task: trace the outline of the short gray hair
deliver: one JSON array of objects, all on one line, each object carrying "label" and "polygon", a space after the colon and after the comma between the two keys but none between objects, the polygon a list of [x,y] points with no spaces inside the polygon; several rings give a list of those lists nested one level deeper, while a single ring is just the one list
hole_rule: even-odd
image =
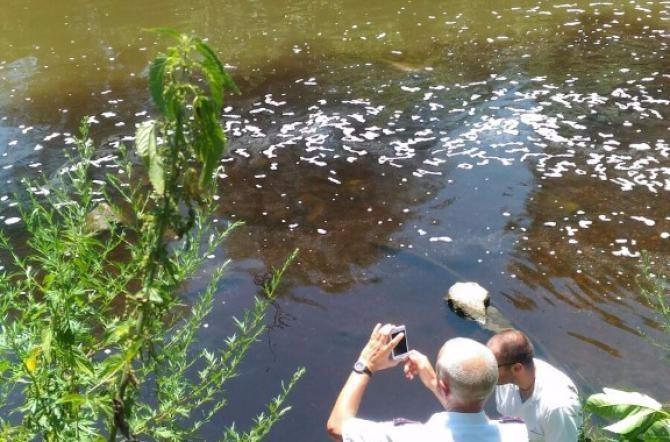
[{"label": "short gray hair", "polygon": [[444,343],[438,354],[436,368],[438,377],[449,386],[451,394],[461,401],[469,404],[483,402],[491,395],[497,383],[498,377],[498,369],[496,359],[492,351],[482,344],[467,338],[453,338]]}]

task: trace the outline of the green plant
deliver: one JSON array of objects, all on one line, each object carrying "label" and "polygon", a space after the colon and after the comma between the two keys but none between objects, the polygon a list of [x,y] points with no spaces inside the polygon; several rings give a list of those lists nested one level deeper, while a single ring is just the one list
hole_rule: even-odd
[{"label": "green plant", "polygon": [[[663,331],[670,336],[670,282],[667,276],[660,273],[654,273],[653,269],[654,263],[648,253],[643,253],[640,267],[641,273],[638,279],[638,285],[643,296],[656,312],[659,317]],[[657,343],[666,351],[670,351],[670,346],[663,343]]]},{"label": "green plant", "polygon": [[624,440],[666,441],[670,439],[670,411],[657,401],[646,395],[635,392],[626,392],[608,388],[604,388],[602,393],[591,395],[586,402],[586,407],[590,412],[610,420],[616,420],[616,422],[602,429],[620,436]]},{"label": "green plant", "polygon": [[[214,270],[208,285],[189,308],[179,289],[224,242],[236,223],[220,229],[211,221],[213,178],[227,142],[218,120],[225,90],[238,91],[213,51],[201,39],[160,29],[177,43],[153,61],[150,68],[150,91],[159,113],[158,118],[139,125],[136,136],[136,153],[143,159],[149,182],[145,184],[123,148],[117,175],[108,174],[104,180],[93,179],[93,146],[86,124],[82,123],[74,163],[65,168],[55,183],[29,183],[25,200],[19,207],[28,237],[26,253],[18,253],[5,235],[0,233],[0,243],[11,259],[9,269],[0,275],[0,391],[0,437],[4,440],[140,440],[184,440],[193,438],[227,403],[221,387],[235,375],[244,355],[264,330],[264,315],[290,262],[296,258],[294,252],[262,288],[263,293],[240,320],[234,319],[237,331],[216,351],[193,349],[202,321],[209,312],[226,264]],[[228,427],[221,439],[253,441],[262,439],[277,420],[286,413],[285,399],[305,370],[299,369],[246,434]]]},{"label": "green plant", "polygon": [[[589,412],[609,420],[616,422],[601,429],[607,432],[615,434],[620,440],[665,441],[670,440],[670,409],[649,396],[636,392],[627,392],[604,387],[603,393],[591,395],[585,403],[585,409]],[[660,316],[662,329],[670,336],[670,308],[667,279],[652,272],[652,263],[648,254],[644,254],[640,266],[641,272],[638,284],[644,297]],[[667,344],[657,343],[665,352],[670,349]]]}]

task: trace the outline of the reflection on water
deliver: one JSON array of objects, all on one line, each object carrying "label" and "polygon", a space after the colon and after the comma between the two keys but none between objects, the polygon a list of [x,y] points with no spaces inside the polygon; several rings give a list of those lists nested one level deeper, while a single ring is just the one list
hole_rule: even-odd
[{"label": "reflection on water", "polygon": [[[345,161],[329,163],[329,176],[325,176],[318,168],[306,167],[298,174],[279,172],[294,167],[297,158],[290,154],[275,163],[278,170],[273,172],[269,160],[241,160],[226,171],[229,175],[222,186],[221,205],[225,218],[245,220],[245,227],[237,232],[227,251],[232,259],[260,257],[267,262],[267,267],[276,266],[294,248],[301,249],[300,262],[291,272],[291,283],[310,286],[319,286],[327,292],[342,293],[355,284],[373,283],[376,277],[367,268],[388,252],[383,247],[414,217],[408,208],[427,200],[424,182],[412,187],[397,171],[389,170],[380,176],[379,166],[371,162],[360,163],[355,169]],[[327,178],[337,176],[337,184]]]},{"label": "reflection on water", "polygon": [[[246,391],[250,381],[262,392],[271,392],[295,365],[306,364],[310,374],[294,396],[292,417],[279,425],[274,440],[289,440],[298,433],[306,440],[321,440],[323,422],[339,385],[322,379],[345,373],[374,321],[386,319],[407,324],[417,348],[431,353],[447,335],[466,334],[484,341],[489,333],[449,313],[440,296],[455,280],[477,280],[490,290],[495,305],[518,327],[531,334],[544,356],[561,364],[586,391],[613,383],[650,391],[662,399],[670,394],[656,379],[668,370],[664,357],[644,336],[662,339],[655,317],[637,293],[638,254],[647,249],[658,265],[670,259],[670,146],[668,142],[668,24],[670,13],[667,2],[576,2],[558,5],[528,0],[513,2],[407,2],[291,1],[289,5],[266,1],[230,2],[224,14],[210,1],[127,3],[13,1],[0,14],[0,43],[7,49],[0,57],[0,176],[9,194],[20,176],[53,173],[62,162],[81,115],[88,115],[105,155],[112,155],[120,142],[132,142],[133,126],[152,114],[145,89],[147,61],[159,46],[154,36],[139,29],[167,25],[197,31],[219,49],[245,94],[231,98],[222,116],[231,142],[220,173],[220,220],[245,220],[220,255],[233,258],[234,265],[201,341],[215,347],[229,330],[226,318],[247,305],[259,278],[297,246],[301,249],[300,261],[289,270],[270,341],[249,359],[241,383],[230,386],[235,406],[207,434],[214,439],[222,423],[247,419],[259,409],[262,394]],[[435,407],[413,387],[380,382],[380,390],[370,392],[371,416],[404,414],[421,419]],[[411,406],[407,412],[389,407],[389,389]],[[0,221],[7,222],[14,214],[5,195],[0,197]]]}]

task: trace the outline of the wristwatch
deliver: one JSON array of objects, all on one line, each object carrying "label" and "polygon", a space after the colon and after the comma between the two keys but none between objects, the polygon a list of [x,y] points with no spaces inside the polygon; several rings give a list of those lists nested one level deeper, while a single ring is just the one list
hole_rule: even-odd
[{"label": "wristwatch", "polygon": [[371,370],[366,366],[364,362],[359,360],[355,363],[353,367],[353,371],[360,374],[366,374],[370,376],[373,374]]}]

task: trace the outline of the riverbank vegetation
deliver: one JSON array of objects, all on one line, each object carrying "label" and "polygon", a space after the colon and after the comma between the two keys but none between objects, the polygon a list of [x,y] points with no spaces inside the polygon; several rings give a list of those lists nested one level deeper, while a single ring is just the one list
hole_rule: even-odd
[{"label": "riverbank vegetation", "polygon": [[[636,392],[628,392],[610,388],[604,388],[602,393],[591,395],[587,400],[585,406],[587,412],[615,423],[603,427],[604,432],[598,432],[592,436],[594,440],[659,441],[670,441],[670,405],[664,405],[650,396]],[[640,277],[638,282],[643,295],[646,300],[658,314],[659,324],[666,335],[670,337],[670,287],[668,278],[653,272],[652,268],[653,264],[648,255],[644,255],[642,260]],[[670,346],[665,342],[654,342],[662,352],[670,357]],[[607,435],[615,435],[613,439]]]},{"label": "riverbank vegetation", "polygon": [[[198,332],[215,299],[226,264],[213,270],[207,287],[188,303],[182,289],[239,224],[220,226],[212,220],[214,180],[227,141],[218,119],[225,93],[238,90],[212,49],[200,39],[166,30],[158,31],[176,42],[150,64],[150,93],[157,109],[158,118],[144,122],[137,129],[134,151],[122,148],[113,173],[100,178],[94,146],[87,124],[83,123],[76,144],[78,149],[68,165],[52,181],[26,182],[26,193],[18,197],[18,205],[26,232],[25,250],[0,235],[0,242],[9,260],[0,278],[0,440],[191,440],[228,404],[221,387],[236,375],[242,359],[265,328],[264,315],[279,286],[281,278],[296,252],[262,284],[262,293],[241,319],[234,319],[236,330],[218,349],[194,350]],[[259,441],[288,410],[284,401],[304,371],[299,368],[245,433],[232,426],[222,431],[221,440]],[[145,168],[137,168],[135,158],[141,159]]]}]

